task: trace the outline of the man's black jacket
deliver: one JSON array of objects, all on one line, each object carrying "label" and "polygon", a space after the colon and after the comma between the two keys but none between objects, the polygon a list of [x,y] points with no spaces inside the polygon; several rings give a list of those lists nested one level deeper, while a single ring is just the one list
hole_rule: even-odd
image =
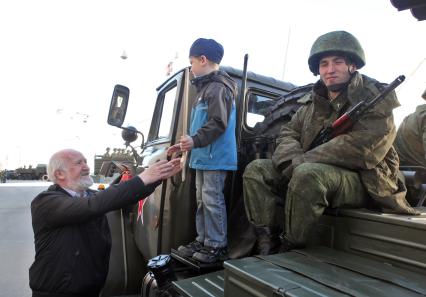
[{"label": "man's black jacket", "polygon": [[103,191],[98,192],[90,191],[90,198],[74,198],[58,185],[53,185],[36,197],[31,204],[32,223],[34,232],[35,250],[35,260],[29,270],[30,285],[34,297],[73,296],[97,296],[104,284],[108,271],[111,242],[110,232],[105,213],[136,202],[140,199],[151,194],[159,183],[151,184],[146,186],[138,176],[126,182],[114,185]]}]

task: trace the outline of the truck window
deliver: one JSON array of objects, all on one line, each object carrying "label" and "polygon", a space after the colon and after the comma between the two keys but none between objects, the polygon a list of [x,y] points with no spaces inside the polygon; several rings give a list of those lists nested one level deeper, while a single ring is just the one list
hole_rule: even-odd
[{"label": "truck window", "polygon": [[175,106],[176,92],[177,88],[176,85],[172,88],[167,90],[164,94],[163,106],[161,115],[161,119],[158,132],[158,138],[169,138],[169,135],[171,130],[171,126],[173,114],[174,104]]},{"label": "truck window", "polygon": [[246,119],[246,126],[253,128],[258,122],[262,122],[268,109],[274,102],[277,96],[270,95],[270,96],[254,92],[250,92],[248,95],[248,103]]}]

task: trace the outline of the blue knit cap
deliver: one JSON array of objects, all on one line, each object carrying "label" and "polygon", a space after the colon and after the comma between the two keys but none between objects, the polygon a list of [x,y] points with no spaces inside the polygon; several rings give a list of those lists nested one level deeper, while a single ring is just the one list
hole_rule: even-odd
[{"label": "blue knit cap", "polygon": [[200,38],[195,41],[194,42],[191,47],[189,52],[189,56],[198,57],[202,55],[206,56],[206,58],[212,62],[219,64],[223,58],[224,52],[223,46],[214,40],[212,39],[211,39]]}]

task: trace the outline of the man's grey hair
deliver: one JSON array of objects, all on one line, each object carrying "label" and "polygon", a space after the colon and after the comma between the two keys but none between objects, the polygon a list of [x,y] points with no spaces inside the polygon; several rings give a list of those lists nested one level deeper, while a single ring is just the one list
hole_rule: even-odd
[{"label": "man's grey hair", "polygon": [[55,175],[56,170],[66,170],[66,159],[64,155],[60,152],[58,152],[53,155],[50,159],[47,168],[48,179],[54,183],[58,182]]}]

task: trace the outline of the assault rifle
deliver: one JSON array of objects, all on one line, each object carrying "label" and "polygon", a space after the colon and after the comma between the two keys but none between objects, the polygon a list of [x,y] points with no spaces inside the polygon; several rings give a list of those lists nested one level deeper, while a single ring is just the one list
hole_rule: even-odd
[{"label": "assault rifle", "polygon": [[400,75],[391,83],[384,88],[383,91],[371,100],[367,102],[365,100],[360,102],[353,107],[333,122],[331,126],[323,128],[311,144],[309,150],[314,148],[329,141],[335,137],[344,133],[348,131],[361,117],[365,112],[372,108],[378,103],[382,100],[392,91],[402,83],[405,79],[405,75]]}]

